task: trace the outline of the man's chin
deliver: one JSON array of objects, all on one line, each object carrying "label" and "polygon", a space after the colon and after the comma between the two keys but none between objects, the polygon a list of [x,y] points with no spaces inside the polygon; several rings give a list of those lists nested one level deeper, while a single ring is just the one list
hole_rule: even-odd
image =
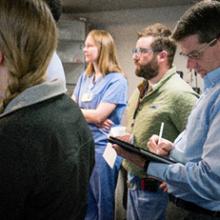
[{"label": "man's chin", "polygon": [[207,75],[207,71],[202,69],[198,69],[200,70],[195,70],[195,72],[199,75],[200,75],[201,78],[203,78]]},{"label": "man's chin", "polygon": [[142,76],[141,72],[139,72],[135,71],[136,76],[138,77],[142,77]]}]

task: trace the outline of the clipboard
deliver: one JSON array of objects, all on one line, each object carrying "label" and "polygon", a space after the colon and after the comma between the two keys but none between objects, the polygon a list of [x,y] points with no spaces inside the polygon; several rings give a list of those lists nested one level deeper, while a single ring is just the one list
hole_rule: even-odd
[{"label": "clipboard", "polygon": [[110,136],[108,139],[108,140],[110,143],[119,145],[121,147],[126,150],[140,155],[144,157],[148,160],[154,162],[156,162],[168,164],[173,164],[178,162],[175,161],[170,159],[163,156],[161,156],[149,151],[149,150],[141,148],[132,144],[121,140],[115,137]]}]

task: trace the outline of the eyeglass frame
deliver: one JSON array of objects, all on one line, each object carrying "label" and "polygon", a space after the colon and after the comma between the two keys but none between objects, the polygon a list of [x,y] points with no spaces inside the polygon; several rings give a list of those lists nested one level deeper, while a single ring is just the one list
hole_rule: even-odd
[{"label": "eyeglass frame", "polygon": [[189,59],[193,59],[197,60],[200,59],[205,50],[210,47],[214,46],[218,39],[216,38],[214,38],[205,45],[199,49],[198,50],[194,50],[188,53],[189,54],[185,54],[182,52],[180,52],[179,55],[186,57]]},{"label": "eyeglass frame", "polygon": [[139,54],[137,55],[144,54],[150,52],[160,52],[163,50],[155,50],[148,48],[144,48],[138,47],[140,48],[133,48],[132,50],[132,54]]}]

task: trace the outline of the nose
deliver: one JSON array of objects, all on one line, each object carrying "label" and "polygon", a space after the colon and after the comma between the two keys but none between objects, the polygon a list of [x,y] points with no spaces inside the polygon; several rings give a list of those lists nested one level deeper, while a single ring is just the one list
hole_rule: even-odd
[{"label": "nose", "polygon": [[195,71],[197,69],[198,65],[197,61],[194,59],[188,58],[187,61],[187,69],[192,70],[194,69]]},{"label": "nose", "polygon": [[139,54],[135,52],[135,53],[132,54],[132,59],[134,60],[138,60],[139,58]]}]

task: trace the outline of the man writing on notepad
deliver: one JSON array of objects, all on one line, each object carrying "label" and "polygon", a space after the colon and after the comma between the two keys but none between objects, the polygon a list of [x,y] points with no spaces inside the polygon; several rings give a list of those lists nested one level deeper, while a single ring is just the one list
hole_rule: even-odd
[{"label": "man writing on notepad", "polygon": [[144,169],[142,169],[147,175],[156,177],[167,183],[168,188],[168,192],[172,194],[171,199],[182,214],[182,219],[187,220],[201,220],[220,219],[220,192],[219,188],[220,178],[220,165],[219,161],[220,151],[220,141],[219,137],[220,129],[220,35],[220,25],[219,21],[220,13],[220,3],[216,1],[203,1],[196,4],[186,11],[177,24],[172,37],[179,43],[181,50],[181,54],[187,58],[187,64],[188,68],[193,69],[203,78],[204,84],[204,89],[203,93],[189,117],[187,126],[183,133],[173,143],[161,138],[160,144],[158,144],[158,136],[152,136],[149,140],[148,145],[152,151],[162,154],[168,154],[179,163],[168,165],[148,161],[136,155],[132,155],[115,146],[118,153]]},{"label": "man writing on notepad", "polygon": [[[133,142],[142,148],[146,148],[146,141],[155,133],[159,134],[161,123],[164,123],[163,137],[174,140],[179,133],[184,129],[188,115],[197,98],[197,94],[191,89],[189,85],[182,80],[176,72],[173,62],[176,49],[176,43],[170,38],[171,32],[166,26],[156,23],[145,28],[142,32],[138,34],[138,39],[136,43],[136,48],[133,49],[133,60],[136,68],[135,72],[137,76],[144,79],[130,99],[128,105],[128,124],[127,129],[133,138]],[[128,172],[128,191],[127,214],[127,220],[142,220],[149,219],[153,220],[160,219],[165,219],[165,214],[168,198],[167,194],[160,189],[158,181],[147,177],[144,171],[128,161],[124,161],[123,166]]]}]

